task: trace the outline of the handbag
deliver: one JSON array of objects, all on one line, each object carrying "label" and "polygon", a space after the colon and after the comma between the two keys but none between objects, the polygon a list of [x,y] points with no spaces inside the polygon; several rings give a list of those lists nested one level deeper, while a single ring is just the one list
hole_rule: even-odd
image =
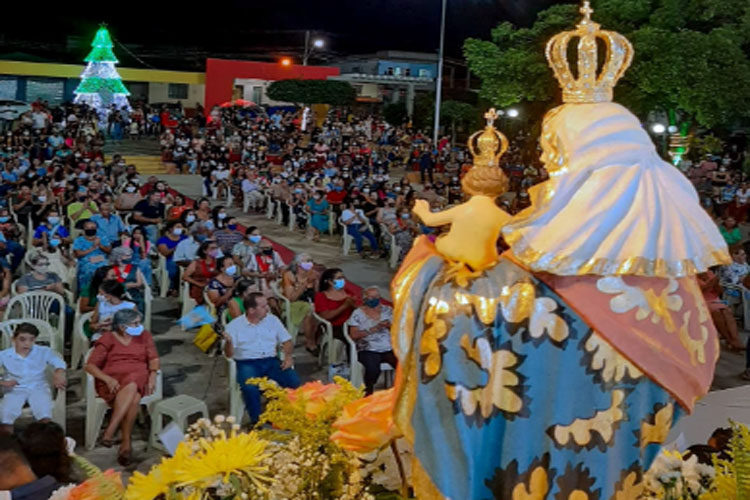
[{"label": "handbag", "polygon": [[211,347],[218,341],[219,337],[213,329],[212,324],[204,324],[198,331],[193,341],[196,346],[204,352],[208,352]]}]

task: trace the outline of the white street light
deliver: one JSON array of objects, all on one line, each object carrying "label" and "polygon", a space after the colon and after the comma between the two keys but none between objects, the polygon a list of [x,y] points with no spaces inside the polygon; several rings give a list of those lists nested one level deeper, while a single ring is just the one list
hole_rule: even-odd
[{"label": "white street light", "polygon": [[511,118],[515,118],[519,116],[519,112],[517,109],[513,108],[512,108],[507,111],[507,116]]},{"label": "white street light", "polygon": [[668,128],[668,132],[671,134],[673,134],[677,133],[679,129],[678,127],[674,125],[670,125]]},{"label": "white street light", "polygon": [[660,123],[657,123],[652,126],[652,131],[656,134],[663,134],[666,130],[666,126]]},{"label": "white street light", "polygon": [[319,48],[319,49],[324,47],[325,43],[324,40],[320,39],[316,39],[313,43],[314,47]]}]

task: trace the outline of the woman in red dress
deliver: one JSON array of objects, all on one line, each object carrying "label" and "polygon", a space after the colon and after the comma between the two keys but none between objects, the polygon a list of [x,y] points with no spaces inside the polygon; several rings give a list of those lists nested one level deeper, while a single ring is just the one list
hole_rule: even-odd
[{"label": "woman in red dress", "polygon": [[104,399],[113,410],[109,423],[100,440],[100,444],[106,447],[112,447],[115,433],[120,427],[122,439],[118,455],[118,462],[125,467],[131,463],[131,436],[133,425],[138,414],[141,398],[154,392],[160,363],[152,336],[141,324],[141,315],[135,309],[124,309],[115,313],[112,322],[112,330],[103,334],[95,343],[93,350],[87,361],[85,368],[88,373],[95,377],[95,387],[98,397]]},{"label": "woman in red dress", "polygon": [[195,300],[197,304],[204,304],[203,296],[205,288],[211,279],[217,275],[216,260],[220,253],[219,248],[215,241],[205,241],[200,246],[197,252],[198,259],[190,263],[183,274],[183,280],[191,284],[190,291],[190,297]]},{"label": "woman in red dress", "polygon": [[342,269],[334,268],[324,270],[321,276],[319,286],[319,292],[315,294],[314,303],[315,310],[318,315],[330,322],[333,328],[333,337],[345,342],[343,335],[343,326],[352,314],[358,305],[358,300],[344,289],[346,282]]}]

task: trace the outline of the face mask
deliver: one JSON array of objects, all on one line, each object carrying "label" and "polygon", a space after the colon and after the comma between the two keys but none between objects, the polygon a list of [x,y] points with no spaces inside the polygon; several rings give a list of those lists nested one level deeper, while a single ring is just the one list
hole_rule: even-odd
[{"label": "face mask", "polygon": [[364,304],[368,307],[373,308],[377,307],[380,303],[380,298],[369,298],[365,300],[364,299]]},{"label": "face mask", "polygon": [[185,217],[186,223],[190,224],[195,221],[196,217],[193,215],[189,215]]},{"label": "face mask", "polygon": [[206,228],[210,230],[212,230],[216,227],[215,226],[212,220],[209,220],[204,223]]},{"label": "face mask", "polygon": [[132,186],[128,186],[126,189],[126,192],[131,193],[132,193],[136,191],[136,188]]},{"label": "face mask", "polygon": [[395,189],[394,187],[394,191],[398,193],[399,191],[400,193],[401,189],[400,187],[396,187]]},{"label": "face mask", "polygon": [[36,266],[35,267],[35,271],[36,271],[43,274],[47,272],[49,268],[49,264],[40,264]]},{"label": "face mask", "polygon": [[50,224],[55,225],[59,223],[60,219],[60,217],[55,216],[51,216],[47,218],[47,220]]},{"label": "face mask", "polygon": [[225,273],[229,276],[234,276],[237,271],[237,267],[236,265],[232,265],[227,268],[226,267]]},{"label": "face mask", "polygon": [[302,262],[299,267],[306,271],[308,271],[312,269],[314,264],[312,263],[314,262]]},{"label": "face mask", "polygon": [[345,279],[341,278],[333,280],[333,285],[334,289],[339,290],[343,289],[345,285]]},{"label": "face mask", "polygon": [[248,238],[251,242],[256,244],[260,242],[262,238],[260,235],[250,235]]},{"label": "face mask", "polygon": [[222,220],[226,218],[227,214],[225,213],[219,213],[217,217],[218,217],[219,220]]},{"label": "face mask", "polygon": [[98,294],[97,296],[97,300],[100,302],[107,302],[107,298],[106,296],[102,294]]},{"label": "face mask", "polygon": [[0,223],[5,223],[9,221],[10,219],[10,217],[8,216],[1,216],[0,219]]},{"label": "face mask", "polygon": [[214,258],[219,258],[223,256],[223,254],[221,250],[219,249],[214,249],[209,252],[209,255]]},{"label": "face mask", "polygon": [[130,336],[136,337],[141,335],[142,334],[144,330],[144,326],[143,325],[139,325],[135,327],[127,327],[125,331]]},{"label": "face mask", "polygon": [[226,226],[229,230],[234,231],[237,229],[237,224],[230,224]]},{"label": "face mask", "polygon": [[172,231],[173,234],[178,236],[182,234],[183,233],[183,229],[181,228],[174,228]]},{"label": "face mask", "polygon": [[406,213],[405,213],[401,215],[402,219],[408,219],[410,218],[410,214]]},{"label": "face mask", "polygon": [[202,243],[203,242],[207,240],[207,235],[203,234],[197,234],[193,236],[195,240]]},{"label": "face mask", "polygon": [[41,203],[44,203],[46,200],[46,196],[39,196],[38,199]]},{"label": "face mask", "polygon": [[344,189],[340,186],[335,186],[334,189],[336,191],[341,191]]},{"label": "face mask", "polygon": [[272,249],[274,248],[263,248],[262,251],[263,254],[268,255],[273,255],[274,250]]},{"label": "face mask", "polygon": [[87,236],[95,236],[97,232],[97,230],[95,229],[86,229],[83,233]]}]

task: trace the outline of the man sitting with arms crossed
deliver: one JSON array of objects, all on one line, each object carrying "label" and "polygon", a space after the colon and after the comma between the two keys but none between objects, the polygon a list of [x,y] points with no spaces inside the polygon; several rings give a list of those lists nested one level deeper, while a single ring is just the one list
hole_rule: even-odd
[{"label": "man sitting with arms crossed", "polygon": [[[237,367],[237,380],[240,386],[247,411],[253,425],[257,422],[260,415],[260,389],[255,385],[246,383],[248,379],[256,377],[266,377],[287,388],[297,388],[300,384],[299,376],[292,367],[293,361],[293,345],[289,334],[279,319],[269,312],[267,300],[261,293],[252,292],[244,300],[245,314],[236,318],[227,325],[224,335],[224,351],[226,356],[235,360]],[[277,352],[279,344],[283,351],[283,362],[278,359]]]}]

